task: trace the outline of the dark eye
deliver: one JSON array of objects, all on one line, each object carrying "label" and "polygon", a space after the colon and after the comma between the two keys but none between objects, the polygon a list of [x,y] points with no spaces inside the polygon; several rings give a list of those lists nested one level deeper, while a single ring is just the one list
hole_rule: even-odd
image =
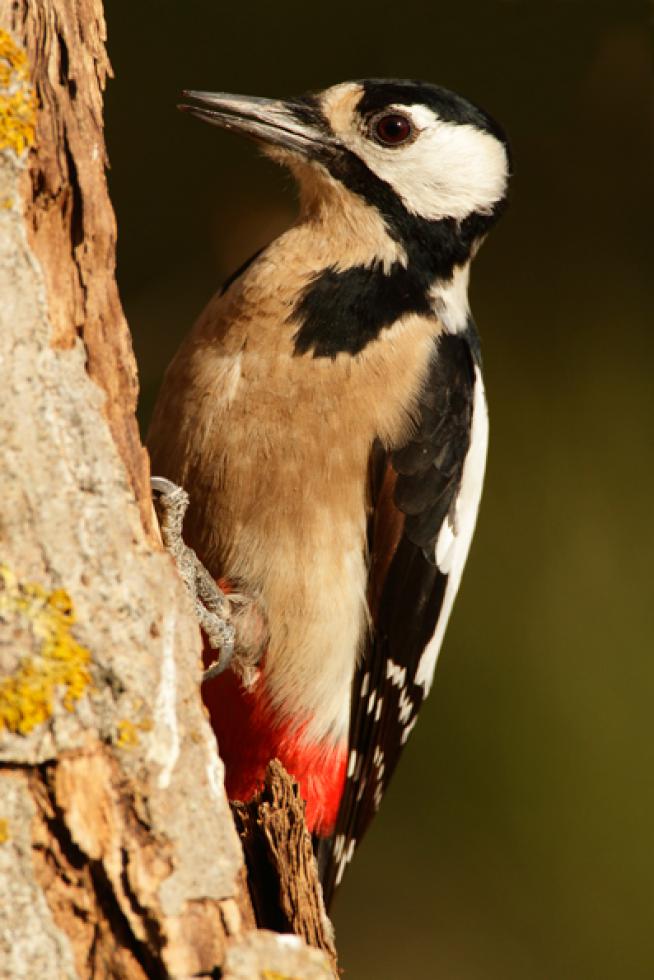
[{"label": "dark eye", "polygon": [[377,118],[373,124],[373,133],[376,139],[381,143],[385,145],[398,145],[405,142],[412,136],[414,131],[412,123],[410,119],[403,115],[398,113],[390,113]]}]

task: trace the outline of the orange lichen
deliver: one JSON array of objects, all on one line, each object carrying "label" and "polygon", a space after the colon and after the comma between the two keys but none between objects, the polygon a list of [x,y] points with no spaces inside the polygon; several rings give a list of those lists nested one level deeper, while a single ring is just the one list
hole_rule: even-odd
[{"label": "orange lichen", "polygon": [[5,819],[0,819],[0,846],[10,840],[10,834],[8,821]]},{"label": "orange lichen", "polygon": [[37,105],[34,89],[29,74],[29,66],[26,54],[16,43],[7,31],[0,29],[0,150],[10,149],[20,156],[34,143]]},{"label": "orange lichen", "polygon": [[11,630],[21,629],[30,635],[32,650],[20,657],[16,668],[0,680],[0,730],[26,735],[39,725],[47,721],[53,715],[55,694],[60,692],[64,708],[71,712],[92,681],[88,666],[91,659],[90,652],[76,641],[71,632],[75,617],[71,599],[62,588],[49,592],[38,583],[21,581],[5,566],[0,565],[0,626],[7,624]]}]

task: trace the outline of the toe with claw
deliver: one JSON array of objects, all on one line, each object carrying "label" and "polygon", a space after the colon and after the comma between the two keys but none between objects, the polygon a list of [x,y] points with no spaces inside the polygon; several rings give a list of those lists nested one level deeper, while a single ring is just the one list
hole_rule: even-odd
[{"label": "toe with claw", "polygon": [[185,544],[182,535],[183,520],[189,504],[189,496],[183,488],[162,477],[151,477],[151,483],[155,508],[159,521],[164,547],[172,556],[194,602],[199,623],[212,650],[217,652],[217,658],[204,672],[203,681],[210,680],[224,671],[232,661],[235,649],[236,631],[232,618],[232,598],[224,593],[190,547]]}]

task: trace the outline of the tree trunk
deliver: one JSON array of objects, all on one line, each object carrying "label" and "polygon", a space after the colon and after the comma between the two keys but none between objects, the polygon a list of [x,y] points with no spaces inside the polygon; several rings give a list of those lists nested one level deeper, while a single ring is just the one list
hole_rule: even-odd
[{"label": "tree trunk", "polygon": [[109,71],[101,0],[0,0],[0,645],[0,978],[145,978],[217,975],[234,979],[285,974],[300,978],[333,976],[333,960],[305,945],[256,928],[241,847],[224,792],[222,765],[200,700],[200,636],[193,608],[169,556],[161,548],[150,500],[148,462],[136,424],[137,371],[114,277],[116,230],[105,179],[102,92]]}]

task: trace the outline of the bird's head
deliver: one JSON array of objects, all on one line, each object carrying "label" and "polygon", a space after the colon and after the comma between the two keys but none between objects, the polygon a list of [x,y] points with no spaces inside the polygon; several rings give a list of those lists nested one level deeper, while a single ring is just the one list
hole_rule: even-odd
[{"label": "bird's head", "polygon": [[319,93],[283,100],[192,91],[184,93],[190,101],[179,108],[223,128],[240,132],[262,144],[268,154],[291,167],[303,189],[313,195],[328,195],[335,184],[378,209],[392,238],[406,246],[430,238],[429,226],[445,222],[463,231],[467,247],[473,248],[501,211],[505,202],[510,163],[508,145],[501,128],[483,111],[454,92],[420,81],[363,80],[335,85]]}]

